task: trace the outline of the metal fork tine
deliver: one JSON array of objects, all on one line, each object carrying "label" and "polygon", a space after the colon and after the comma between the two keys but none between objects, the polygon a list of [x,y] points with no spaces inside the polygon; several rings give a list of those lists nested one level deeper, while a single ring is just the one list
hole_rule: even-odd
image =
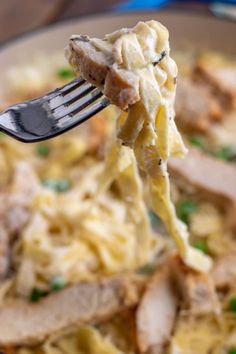
[{"label": "metal fork tine", "polygon": [[69,100],[65,102],[65,106],[68,106],[73,103],[77,101],[95,89],[96,87],[90,84],[91,83],[86,83],[86,86],[85,84],[78,89],[73,92],[73,95],[69,94],[71,95],[66,96],[67,100],[69,97]]},{"label": "metal fork tine", "polygon": [[62,95],[65,95],[69,93],[75,89],[75,88],[80,86],[85,83],[85,80],[81,77],[74,79],[73,81],[67,84],[60,89],[59,89],[58,93]]},{"label": "metal fork tine", "polygon": [[57,127],[61,128],[59,129],[68,130],[72,128],[70,127],[76,126],[82,123],[87,120],[94,115],[102,110],[110,104],[110,103],[109,99],[103,96],[99,99],[93,104],[88,107],[78,114],[73,115],[73,119],[70,115],[68,115],[60,119],[57,123]]},{"label": "metal fork tine", "polygon": [[48,93],[45,97],[49,102],[54,98],[58,97],[59,96],[64,96],[68,94],[75,89],[85,83],[85,80],[81,77],[79,77],[77,78],[63,86],[54,90],[53,91]]},{"label": "metal fork tine", "polygon": [[[102,98],[102,99],[96,102],[92,105],[90,106],[82,112],[80,114],[79,118],[79,122],[81,123],[86,120],[88,119],[109,105],[110,103],[109,99],[105,97]],[[78,119],[77,122],[78,124]]]},{"label": "metal fork tine", "polygon": [[[16,104],[9,107],[4,111],[0,113],[0,130],[20,141],[27,142],[33,142],[46,140],[61,134],[67,131],[86,120],[110,104],[109,100],[103,96],[101,91],[80,77],[67,84],[63,87],[50,92],[44,96],[28,101]],[[32,115],[36,118],[32,120]]]},{"label": "metal fork tine", "polygon": [[95,102],[96,100],[102,96],[103,96],[103,93],[98,89],[95,90],[86,96],[86,99],[81,100],[81,102],[76,103],[74,110],[68,115],[73,116],[87,107],[91,104]]},{"label": "metal fork tine", "polygon": [[86,94],[90,92],[94,89],[94,86],[89,83],[85,82],[78,87],[73,88],[73,90],[67,94],[65,95],[60,95],[60,94],[54,97],[50,100],[49,101],[49,106],[51,110],[54,110],[60,107],[60,106],[72,104],[74,102],[79,99]]},{"label": "metal fork tine", "polygon": [[72,116],[79,112],[92,103],[97,99],[103,95],[101,91],[99,89],[95,89],[90,93],[84,96],[80,99],[75,101],[75,102],[68,106],[61,106],[53,111],[53,115],[57,121],[67,115]]}]

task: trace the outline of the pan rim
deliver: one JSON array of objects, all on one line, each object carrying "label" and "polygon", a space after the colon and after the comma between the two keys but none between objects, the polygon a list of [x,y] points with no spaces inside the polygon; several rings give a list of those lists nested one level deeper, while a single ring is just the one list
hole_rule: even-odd
[{"label": "pan rim", "polygon": [[0,43],[0,52],[1,52],[19,42],[34,36],[39,35],[45,33],[49,30],[54,30],[58,28],[66,26],[76,22],[76,21],[83,22],[87,22],[87,21],[111,17],[117,18],[123,16],[131,16],[140,15],[141,12],[145,15],[151,14],[150,15],[161,13],[160,14],[176,15],[178,16],[185,15],[189,15],[195,18],[204,18],[215,21],[213,22],[228,23],[234,23],[233,19],[222,17],[217,17],[211,12],[207,10],[206,11],[202,10],[180,9],[172,9],[164,8],[158,10],[158,9],[154,11],[150,9],[138,11],[130,11],[124,12],[118,11],[114,12],[110,11],[104,11],[100,13],[91,13],[87,15],[75,16],[68,18],[64,19],[37,27],[32,30],[25,31],[15,36]]}]

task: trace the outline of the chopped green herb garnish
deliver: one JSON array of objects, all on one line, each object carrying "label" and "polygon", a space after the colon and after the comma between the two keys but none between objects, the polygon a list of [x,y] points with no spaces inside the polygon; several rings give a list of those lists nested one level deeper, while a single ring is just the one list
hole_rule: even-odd
[{"label": "chopped green herb garnish", "polygon": [[43,157],[47,157],[48,156],[50,151],[49,146],[50,145],[43,144],[39,144],[41,145],[37,145],[36,148],[36,152],[39,156]]},{"label": "chopped green herb garnish", "polygon": [[69,189],[71,185],[69,180],[65,179],[60,179],[56,180],[56,179],[47,178],[42,181],[43,186],[46,186],[44,187],[52,189],[60,193],[65,192]]},{"label": "chopped green herb garnish", "polygon": [[191,144],[196,147],[202,150],[206,149],[205,148],[203,140],[201,137],[193,136],[195,137],[191,137],[189,141],[190,143]]},{"label": "chopped green herb garnish", "polygon": [[208,246],[206,242],[207,241],[200,240],[198,241],[197,241],[193,243],[193,247],[201,251],[206,254],[210,253],[209,252]]},{"label": "chopped green herb garnish", "polygon": [[40,300],[43,297],[47,295],[47,292],[44,291],[36,288],[34,289],[33,289],[30,295],[29,301],[30,300],[32,302],[36,302]]},{"label": "chopped green herb garnish", "polygon": [[189,216],[193,213],[196,212],[197,208],[197,204],[196,203],[192,201],[184,200],[185,201],[180,202],[178,206],[177,207],[177,212],[178,216],[181,220],[187,224],[188,224],[189,220]]},{"label": "chopped green herb garnish", "polygon": [[6,137],[6,134],[2,132],[0,132],[0,138],[2,138]]},{"label": "chopped green herb garnish", "polygon": [[161,221],[159,217],[151,210],[148,211],[149,219],[150,221],[152,226],[154,229],[159,225]]},{"label": "chopped green herb garnish", "polygon": [[229,303],[229,307],[232,312],[236,313],[236,297],[232,297],[234,298],[231,298]]},{"label": "chopped green herb garnish", "polygon": [[233,160],[236,156],[235,150],[234,152],[232,148],[233,147],[228,146],[224,146],[214,152],[214,156],[220,159],[225,161],[229,161]]},{"label": "chopped green herb garnish", "polygon": [[137,270],[137,273],[145,275],[151,275],[155,272],[156,268],[156,264],[152,263],[149,263],[145,265]]},{"label": "chopped green herb garnish", "polygon": [[51,285],[51,289],[54,291],[58,291],[62,289],[66,286],[65,280],[61,277],[57,276],[59,277],[56,277],[52,280]]},{"label": "chopped green herb garnish", "polygon": [[65,67],[61,67],[63,68],[58,69],[57,73],[58,77],[62,79],[73,78],[75,75],[74,71],[72,69]]}]

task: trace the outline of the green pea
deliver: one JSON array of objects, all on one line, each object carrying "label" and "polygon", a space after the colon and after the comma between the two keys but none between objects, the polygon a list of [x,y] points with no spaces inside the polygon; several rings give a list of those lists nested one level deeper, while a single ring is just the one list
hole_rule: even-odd
[{"label": "green pea", "polygon": [[54,278],[51,283],[51,289],[54,291],[58,291],[62,289],[66,286],[65,280],[62,277],[58,276]]},{"label": "green pea", "polygon": [[208,246],[206,242],[207,241],[200,240],[198,242],[197,240],[194,244],[193,242],[193,247],[201,251],[206,254],[210,253],[209,252]]},{"label": "green pea", "polygon": [[66,179],[60,179],[62,180],[58,180],[57,183],[57,188],[56,188],[59,193],[65,192],[70,189],[71,184],[69,183],[71,182]]},{"label": "green pea", "polygon": [[37,145],[36,148],[36,152],[39,156],[43,157],[47,157],[49,154],[50,150],[49,145],[43,144],[39,144],[41,145]]},{"label": "green pea", "polygon": [[75,75],[74,71],[72,69],[65,67],[61,67],[63,68],[59,68],[57,72],[57,76],[62,79],[66,79],[73,78]]},{"label": "green pea", "polygon": [[236,354],[236,348],[231,348],[228,350],[228,354]]},{"label": "green pea", "polygon": [[232,312],[236,313],[236,297],[232,297],[234,298],[231,298],[229,303],[229,307]]},{"label": "green pea", "polygon": [[191,214],[197,211],[197,205],[195,202],[187,200],[182,200],[177,207],[177,213],[180,219],[187,224],[189,223],[189,218]]},{"label": "green pea", "polygon": [[34,288],[31,293],[30,296],[29,300],[32,302],[36,302],[40,300],[41,298],[46,296],[47,294],[48,293],[44,291],[36,288]]},{"label": "green pea", "polygon": [[206,149],[205,148],[204,143],[201,137],[196,136],[192,136],[194,137],[191,137],[189,141],[191,145],[192,145],[202,150]]},{"label": "green pea", "polygon": [[46,178],[42,180],[42,185],[47,188],[55,190],[57,189],[57,181],[53,179],[49,178]]},{"label": "green pea", "polygon": [[71,186],[71,184],[69,180],[65,179],[59,179],[45,178],[42,182],[43,186],[44,186],[47,188],[52,189],[57,192],[60,193],[66,192]]},{"label": "green pea", "polygon": [[233,147],[228,146],[224,146],[214,152],[214,156],[218,158],[219,159],[226,161],[230,161],[234,159],[236,155],[232,148]]}]

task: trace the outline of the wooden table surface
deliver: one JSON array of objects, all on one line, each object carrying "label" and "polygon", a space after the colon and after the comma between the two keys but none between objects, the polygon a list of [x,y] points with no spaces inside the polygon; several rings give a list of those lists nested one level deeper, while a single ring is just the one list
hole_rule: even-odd
[{"label": "wooden table surface", "polygon": [[[121,2],[121,0],[0,0],[0,42],[5,41],[17,35],[49,23],[72,17],[79,16],[106,11],[112,8],[112,6]],[[195,2],[188,1],[188,4],[180,5],[181,6],[194,8],[203,7]]]}]

